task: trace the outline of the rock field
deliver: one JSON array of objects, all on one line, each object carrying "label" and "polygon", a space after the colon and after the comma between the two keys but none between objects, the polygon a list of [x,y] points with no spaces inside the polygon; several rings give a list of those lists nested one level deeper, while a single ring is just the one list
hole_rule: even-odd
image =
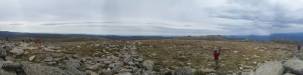
[{"label": "rock field", "polygon": [[[12,41],[0,41],[0,66],[3,66],[0,70],[0,75],[303,75],[303,62],[299,56],[293,58],[293,50],[295,49],[295,45],[291,44],[285,44],[269,42],[252,42],[230,41],[216,41],[194,40],[133,40],[129,41],[109,40],[99,40],[95,41],[84,41],[62,42],[51,42],[51,41],[39,43],[32,42]],[[216,71],[214,68],[214,63],[212,59],[212,49],[217,46],[222,47],[222,54],[220,57],[220,67]],[[20,72],[19,66],[21,68]]]}]

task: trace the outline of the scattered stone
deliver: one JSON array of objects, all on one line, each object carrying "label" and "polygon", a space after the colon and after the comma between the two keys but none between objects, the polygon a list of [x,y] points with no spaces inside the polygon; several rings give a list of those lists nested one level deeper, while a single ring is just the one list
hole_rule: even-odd
[{"label": "scattered stone", "polygon": [[255,72],[254,71],[251,71],[247,72],[241,72],[241,75],[255,75]]},{"label": "scattered stone", "polygon": [[53,58],[51,57],[46,57],[44,60],[44,62],[49,62],[53,61]]},{"label": "scattered stone", "polygon": [[24,52],[24,50],[19,48],[12,48],[14,49],[9,52],[12,53],[16,55],[22,55]]},{"label": "scattered stone", "polygon": [[92,65],[87,67],[87,69],[96,71],[97,69],[98,71],[98,67],[99,68],[103,65],[99,63]]},{"label": "scattered stone", "polygon": [[101,75],[113,75],[113,74],[112,70],[108,69],[105,70],[104,68],[102,71],[101,69]]},{"label": "scattered stone", "polygon": [[93,71],[89,70],[86,71],[87,75],[99,75],[99,74]]},{"label": "scattered stone", "polygon": [[121,72],[123,73],[119,73],[116,75],[133,75],[129,72]]},{"label": "scattered stone", "polygon": [[123,65],[123,63],[122,62],[119,62],[111,64],[109,66],[112,70],[114,72],[118,72],[121,68]]},{"label": "scattered stone", "polygon": [[34,60],[36,56],[34,55],[30,57],[29,56],[29,61],[33,61]]},{"label": "scattered stone", "polygon": [[29,75],[73,75],[71,74],[70,74],[67,72],[58,68],[49,66],[44,66],[36,64],[24,64],[24,67],[23,68],[26,74]]},{"label": "scattered stone", "polygon": [[143,63],[144,68],[147,70],[153,70],[153,65],[154,65],[153,61],[149,60],[145,60]]},{"label": "scattered stone", "polygon": [[79,69],[81,65],[80,64],[80,60],[73,59],[69,59],[71,60],[66,61],[66,65],[70,67],[73,67]]},{"label": "scattered stone", "polygon": [[113,62],[112,61],[106,60],[102,62],[105,64],[109,64]]},{"label": "scattered stone", "polygon": [[53,65],[57,64],[57,62],[47,62],[47,65]]}]

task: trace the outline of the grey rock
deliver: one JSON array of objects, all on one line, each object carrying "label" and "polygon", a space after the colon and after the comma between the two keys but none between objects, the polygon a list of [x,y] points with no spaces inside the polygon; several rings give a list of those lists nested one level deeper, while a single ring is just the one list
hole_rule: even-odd
[{"label": "grey rock", "polygon": [[7,49],[6,51],[5,47],[0,47],[0,57],[4,57],[7,56]]},{"label": "grey rock", "polygon": [[104,68],[103,71],[102,69],[100,74],[103,75],[113,75],[113,74],[112,70],[108,69],[105,70]]},{"label": "grey rock", "polygon": [[10,56],[7,56],[5,57],[6,61],[15,61],[16,59],[14,57]]},{"label": "grey rock", "polygon": [[45,66],[44,66],[37,64],[28,64],[24,65],[24,68],[23,68],[26,74],[29,75],[72,75],[70,74],[65,71],[55,67]]},{"label": "grey rock", "polygon": [[121,68],[123,65],[123,63],[122,62],[118,62],[116,63],[110,64],[109,67],[112,68],[113,73],[114,72],[118,72]]},{"label": "grey rock", "polygon": [[79,70],[80,66],[81,68],[80,61],[81,60],[71,59],[69,60],[67,60],[66,63],[65,69],[69,74],[76,75],[85,75],[85,73],[80,71]]},{"label": "grey rock", "polygon": [[206,69],[200,69],[199,71],[203,72],[204,73],[211,73],[217,71],[214,69],[204,68]]},{"label": "grey rock", "polygon": [[66,66],[64,70],[56,67],[46,66],[38,64],[31,64],[23,63],[23,68],[26,74],[29,75],[85,75],[85,72],[80,71],[77,69],[73,67],[68,67],[67,65],[67,68]]},{"label": "grey rock", "polygon": [[54,60],[53,57],[47,57],[42,61],[46,62],[50,62]]},{"label": "grey rock", "polygon": [[86,75],[84,74],[86,73],[82,72],[75,67],[69,66],[67,66],[65,70],[66,71],[71,75]]},{"label": "grey rock", "polygon": [[140,75],[154,75],[152,71],[143,71],[143,74]]},{"label": "grey rock", "polygon": [[153,70],[154,63],[152,63],[154,62],[150,60],[146,60],[142,63],[144,68],[148,70]]},{"label": "grey rock", "polygon": [[24,50],[19,48],[15,48],[11,50],[10,53],[17,55],[21,55],[24,54]]},{"label": "grey rock", "polygon": [[283,74],[286,75],[295,75],[297,74],[288,73]]},{"label": "grey rock", "polygon": [[87,75],[99,75],[99,74],[93,71],[89,70],[86,71]]},{"label": "grey rock", "polygon": [[241,75],[255,75],[253,71],[249,71],[251,72],[241,72]]},{"label": "grey rock", "polygon": [[29,56],[29,61],[33,61],[34,60],[36,56],[34,55],[30,57]]},{"label": "grey rock", "polygon": [[283,64],[287,71],[289,71],[294,74],[299,75],[303,75],[303,61],[299,59],[295,58],[291,59],[290,59],[285,62],[283,63],[285,64]]},{"label": "grey rock", "polygon": [[[0,75],[16,75],[16,73],[7,71],[1,68],[0,71]],[[7,63],[4,61],[0,61],[0,65],[2,68],[3,64]]]},{"label": "grey rock", "polygon": [[259,67],[257,68],[255,74],[258,75],[282,75],[284,71],[284,68],[281,62],[275,61],[270,61],[272,62],[267,62],[263,64]]},{"label": "grey rock", "polygon": [[123,73],[119,73],[116,75],[133,75],[129,72],[121,72]]},{"label": "grey rock", "polygon": [[54,61],[50,62],[47,62],[47,65],[56,65],[58,63],[56,62],[52,62]]},{"label": "grey rock", "polygon": [[101,68],[102,64],[98,63],[87,67],[87,69],[92,70],[99,70],[97,69]]},{"label": "grey rock", "polygon": [[79,69],[81,66],[80,62],[81,64],[80,60],[72,59],[68,60],[67,59],[66,64],[67,66],[72,67]]},{"label": "grey rock", "polygon": [[140,58],[135,59],[136,61],[141,62],[143,61],[143,58],[139,57]]},{"label": "grey rock", "polygon": [[102,62],[105,64],[109,64],[113,62],[112,61],[106,60]]},{"label": "grey rock", "polygon": [[173,75],[193,75],[193,72],[191,68],[189,67],[184,67],[176,69],[173,73]]},{"label": "grey rock", "polygon": [[131,62],[132,61],[132,57],[131,56],[127,54],[127,55],[122,56],[124,57],[124,58],[123,62],[126,63]]}]

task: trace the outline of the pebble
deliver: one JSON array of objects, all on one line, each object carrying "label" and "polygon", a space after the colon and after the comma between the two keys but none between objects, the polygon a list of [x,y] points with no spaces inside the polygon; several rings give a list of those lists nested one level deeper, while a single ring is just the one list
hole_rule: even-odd
[{"label": "pebble", "polygon": [[103,65],[99,63],[96,64],[92,65],[87,67],[87,69],[92,70],[98,70],[98,68],[99,68]]},{"label": "pebble", "polygon": [[99,75],[99,74],[95,72],[90,70],[86,70],[87,75]]},{"label": "pebble", "polygon": [[33,61],[34,60],[36,56],[34,55],[30,57],[29,56],[29,61]]}]

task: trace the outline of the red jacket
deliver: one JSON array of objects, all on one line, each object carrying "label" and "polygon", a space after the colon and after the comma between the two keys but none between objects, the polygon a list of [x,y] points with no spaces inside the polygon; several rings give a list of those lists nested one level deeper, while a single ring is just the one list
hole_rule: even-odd
[{"label": "red jacket", "polygon": [[214,51],[213,54],[214,60],[219,60],[220,51],[218,50],[216,51]]}]

